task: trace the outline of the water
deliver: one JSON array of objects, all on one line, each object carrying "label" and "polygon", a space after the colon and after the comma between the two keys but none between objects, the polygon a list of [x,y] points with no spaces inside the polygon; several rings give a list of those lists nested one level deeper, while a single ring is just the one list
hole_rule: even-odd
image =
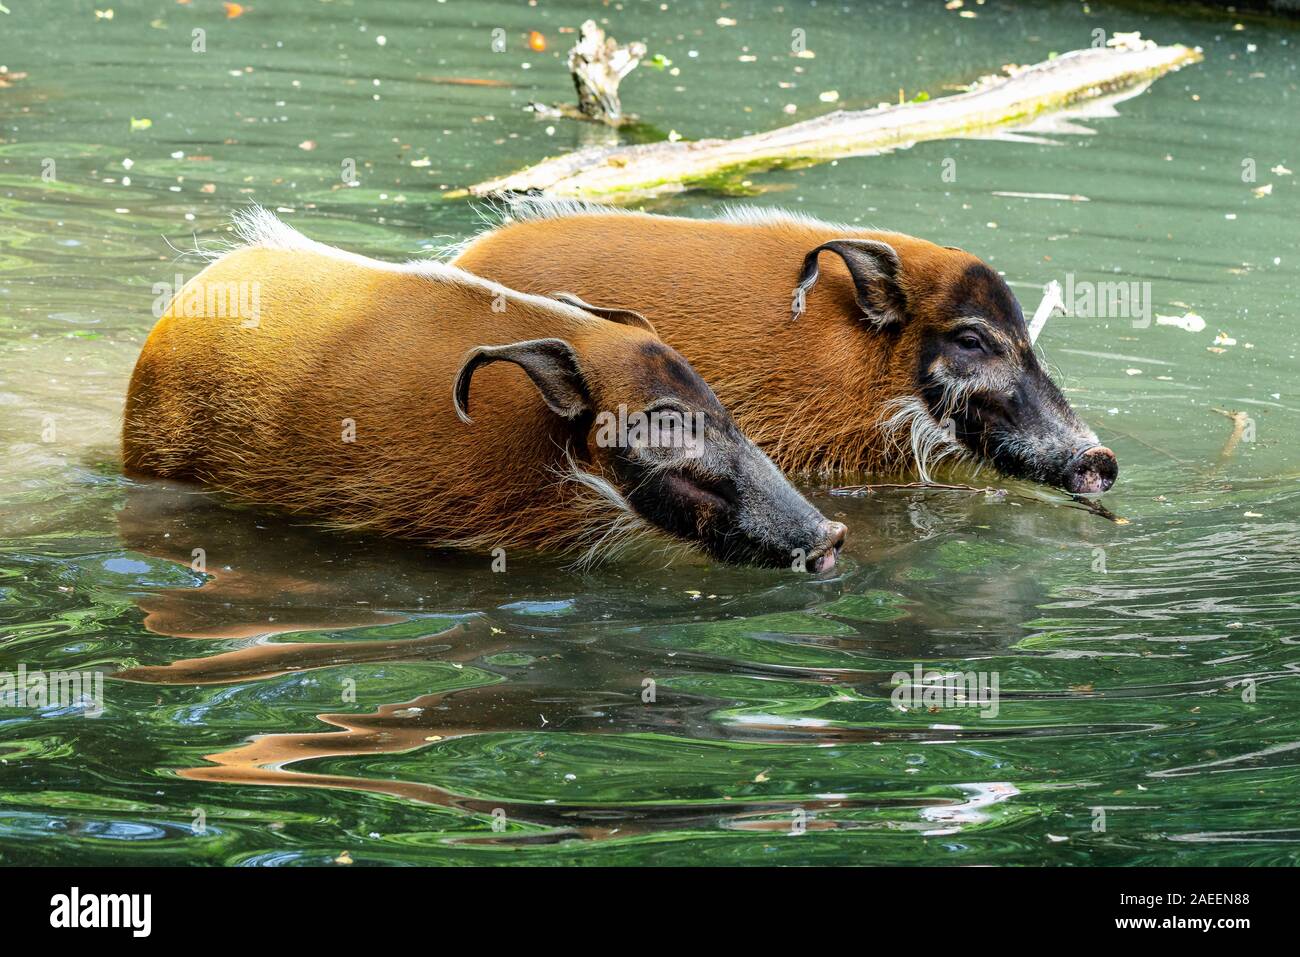
[{"label": "water", "polygon": [[[1151,7],[969,4],[974,20],[929,3],[861,5],[658,3],[263,3],[230,20],[216,3],[117,3],[111,21],[84,5],[10,3],[0,22],[0,335],[0,666],[107,672],[102,717],[73,708],[0,708],[0,859],[5,863],[615,863],[1300,864],[1297,528],[1297,178],[1271,169],[1299,169],[1296,25]],[[1091,42],[1094,28],[1204,46],[1207,58],[1070,134],[925,144],[892,154],[752,177],[756,202],[906,231],[975,251],[1004,271],[1031,310],[1045,280],[1149,282],[1154,314],[1204,316],[1203,333],[1114,319],[1055,318],[1040,341],[1077,408],[1121,458],[1120,484],[1105,499],[1122,526],[1016,484],[1004,495],[888,489],[854,499],[808,484],[814,502],[852,529],[845,561],[830,579],[704,565],[617,566],[582,575],[521,555],[495,575],[486,556],[451,557],[308,529],[185,489],[125,481],[115,461],[126,377],[152,320],[153,285],[199,268],[170,249],[219,238],[233,208],[255,199],[318,238],[389,259],[426,254],[479,228],[473,207],[440,194],[607,134],[566,121],[537,121],[522,105],[570,98],[559,31],[599,9],[620,39],[644,37],[681,72],[640,70],[625,83],[625,103],[659,134],[736,135],[828,110],[817,94],[836,89],[847,108],[929,92]],[[893,708],[894,674],[915,667],[998,678],[998,707]],[[653,202],[649,209],[701,217],[728,199],[697,192]],[[1215,409],[1249,414],[1249,433],[1225,456],[1233,422]],[[1089,202],[997,196],[999,192],[1078,194]],[[534,28],[549,38],[547,53],[527,52],[521,37]],[[787,56],[796,26],[817,58]],[[509,52],[492,53],[492,28],[507,30]],[[341,185],[348,160],[361,184]]]}]

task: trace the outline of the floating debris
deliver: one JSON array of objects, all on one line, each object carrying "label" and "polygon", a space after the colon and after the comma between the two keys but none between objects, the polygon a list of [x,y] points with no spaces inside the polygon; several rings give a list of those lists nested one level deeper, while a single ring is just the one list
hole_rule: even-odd
[{"label": "floating debris", "polygon": [[1008,191],[994,191],[992,195],[1001,197],[1056,200],[1076,202],[1091,202],[1089,197],[1077,194],[1049,193],[1043,193]]},{"label": "floating debris", "polygon": [[434,76],[417,76],[416,79],[425,82],[442,85],[488,87],[497,88],[507,88],[515,85],[507,81],[485,78]]},{"label": "floating debris", "polygon": [[1044,288],[1043,297],[1032,318],[1028,327],[1029,338],[1031,345],[1035,343],[1051,315],[1056,312],[1064,309],[1064,302],[1062,294],[1062,289],[1058,281],[1052,280]]},{"label": "floating debris", "polygon": [[1156,315],[1156,325],[1174,326],[1189,332],[1199,332],[1204,330],[1206,326],[1204,319],[1196,313],[1189,312],[1182,316],[1172,316]]}]

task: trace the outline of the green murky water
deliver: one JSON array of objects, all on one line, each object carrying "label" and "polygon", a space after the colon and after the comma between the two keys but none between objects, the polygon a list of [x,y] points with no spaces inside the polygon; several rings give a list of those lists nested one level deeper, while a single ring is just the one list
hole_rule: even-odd
[{"label": "green murky water", "polygon": [[[328,863],[607,863],[1300,864],[1300,666],[1297,249],[1300,155],[1296,25],[1131,6],[967,3],[972,19],[933,3],[468,3],[255,2],[235,20],[211,2],[8,4],[0,26],[0,614],[0,667],[104,672],[102,716],[76,706],[0,707],[0,863]],[[475,209],[439,194],[606,134],[523,112],[525,102],[568,99],[561,33],[598,8],[621,39],[644,38],[679,71],[641,69],[624,84],[626,104],[656,128],[690,137],[739,134],[826,111],[826,90],[850,108],[962,83],[1002,66],[1090,44],[1094,28],[1202,45],[1206,62],[1159,81],[1106,116],[1015,139],[930,143],[889,155],[752,177],[756,202],[911,232],[980,253],[1005,273],[1030,309],[1048,278],[1148,283],[1154,315],[1205,317],[1203,332],[1118,317],[1054,319],[1041,341],[1077,408],[1121,458],[1120,483],[1106,499],[1122,526],[1017,486],[1005,497],[894,489],[858,499],[809,488],[820,507],[851,525],[846,561],[827,580],[684,563],[666,569],[620,566],[581,576],[523,556],[495,575],[486,556],[452,558],[304,529],[185,490],[126,482],[116,466],[116,434],[127,376],[152,319],[153,284],[199,268],[170,249],[220,237],[231,210],[256,199],[315,237],[384,258],[418,256],[477,229]],[[997,709],[958,699],[902,711],[892,705],[893,674],[921,667],[997,679]],[[726,197],[694,192],[651,204],[653,210],[700,216],[719,210]],[[1215,409],[1248,414],[1246,435],[1224,456],[1233,422]],[[795,27],[816,58],[788,55]],[[547,53],[526,50],[527,30],[545,33]],[[507,31],[508,52],[492,53],[495,27]],[[204,549],[208,575],[190,569],[194,548]]]}]

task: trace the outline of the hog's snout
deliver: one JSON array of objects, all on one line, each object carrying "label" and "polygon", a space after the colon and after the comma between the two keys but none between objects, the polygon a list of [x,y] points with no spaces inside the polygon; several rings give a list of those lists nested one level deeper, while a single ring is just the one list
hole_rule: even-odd
[{"label": "hog's snout", "polygon": [[1067,466],[1065,476],[1065,486],[1071,493],[1090,493],[1105,492],[1113,486],[1118,472],[1117,458],[1109,448],[1102,446],[1094,446],[1079,453]]},{"label": "hog's snout", "polygon": [[818,527],[818,542],[808,558],[808,566],[815,574],[831,570],[835,565],[840,551],[844,545],[847,529],[843,523],[824,521]]}]

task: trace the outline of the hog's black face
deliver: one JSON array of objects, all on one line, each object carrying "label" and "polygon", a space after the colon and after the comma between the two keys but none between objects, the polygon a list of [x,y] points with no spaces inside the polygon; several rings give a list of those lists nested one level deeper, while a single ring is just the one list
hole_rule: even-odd
[{"label": "hog's black face", "polygon": [[[917,386],[934,430],[927,446],[935,450],[956,445],[1005,474],[1058,486],[1075,493],[1105,492],[1114,484],[1118,469],[1115,456],[1079,418],[1043,368],[1032,347],[1021,308],[1005,282],[990,267],[978,262],[969,266],[928,323],[918,351]],[[921,449],[927,447],[924,428]]]},{"label": "hog's black face", "polygon": [[776,466],[740,430],[706,384],[676,351],[655,341],[642,346],[635,375],[618,405],[629,411],[617,418],[610,412],[598,418],[594,434],[595,445],[612,451],[612,469],[623,497],[642,518],[675,537],[695,543],[717,559],[728,562],[824,572],[833,568],[845,537],[844,525],[828,521],[794,488]]},{"label": "hog's black face", "polygon": [[[898,395],[888,400],[879,428],[896,450],[910,443],[913,462],[925,479],[930,465],[955,454],[996,466],[1002,473],[1056,485],[1077,493],[1106,491],[1117,475],[1116,458],[1078,418],[1036,358],[1019,304],[1002,278],[979,259],[953,247],[932,249],[904,263],[895,247],[879,238],[845,238],[827,241],[806,252],[793,295],[792,319],[797,320],[805,309],[805,296],[820,279],[820,256],[831,252],[842,260],[852,280],[858,316],[880,347],[899,359]],[[912,382],[905,367],[916,358]]]}]

